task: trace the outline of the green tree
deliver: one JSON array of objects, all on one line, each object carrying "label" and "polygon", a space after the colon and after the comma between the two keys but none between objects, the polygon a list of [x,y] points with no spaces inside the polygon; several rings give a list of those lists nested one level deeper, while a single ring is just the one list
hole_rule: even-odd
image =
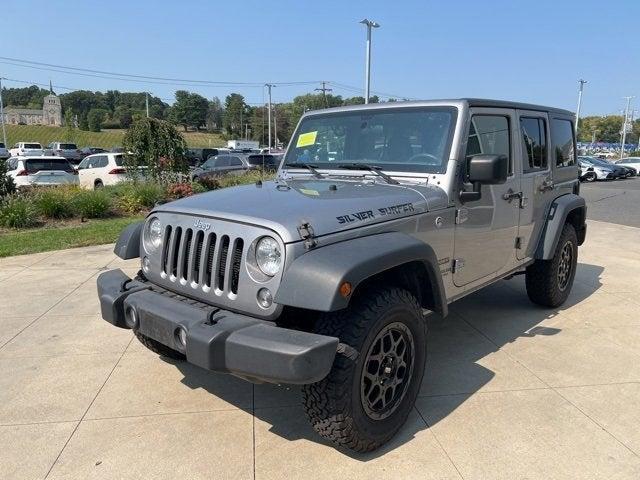
[{"label": "green tree", "polygon": [[142,118],[132,124],[125,134],[123,141],[123,146],[125,150],[132,153],[127,156],[127,165],[134,167],[131,171],[138,172],[140,167],[146,167],[149,176],[157,180],[161,180],[166,177],[165,173],[176,172],[186,172],[188,166],[185,161],[186,143],[181,134],[168,122],[152,118]]},{"label": "green tree", "polygon": [[16,188],[15,184],[12,177],[6,175],[7,171],[6,162],[5,160],[0,160],[0,199],[15,192]]},{"label": "green tree", "polygon": [[89,130],[93,132],[100,132],[101,130],[102,124],[105,119],[106,115],[106,110],[98,108],[94,108],[89,111],[87,115],[87,121]]},{"label": "green tree", "polygon": [[242,95],[236,93],[232,93],[225,98],[225,109],[223,120],[223,126],[228,136],[237,137],[242,135],[243,124],[247,123],[249,121],[249,117],[246,104]]},{"label": "green tree", "polygon": [[200,95],[183,90],[179,90],[175,92],[175,102],[170,111],[169,117],[173,123],[183,126],[185,133],[190,126],[197,129],[206,124],[206,119],[209,106],[208,100]]},{"label": "green tree", "polygon": [[222,126],[224,112],[224,108],[219,98],[215,97],[208,103],[208,108],[206,120],[206,126],[207,130],[211,132],[220,130]]},{"label": "green tree", "polygon": [[129,106],[125,105],[119,105],[114,109],[113,119],[119,124],[120,128],[126,129],[132,124],[133,120],[133,115],[132,110]]},{"label": "green tree", "polygon": [[72,109],[67,109],[64,114],[64,123],[65,127],[64,140],[70,142],[75,142],[75,128],[74,115]]}]

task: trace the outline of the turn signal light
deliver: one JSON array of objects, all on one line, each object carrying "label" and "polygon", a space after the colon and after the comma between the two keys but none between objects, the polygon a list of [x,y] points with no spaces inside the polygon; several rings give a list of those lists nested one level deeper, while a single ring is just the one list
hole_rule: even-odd
[{"label": "turn signal light", "polygon": [[341,295],[345,298],[347,298],[352,292],[352,285],[348,282],[343,282],[340,286],[339,291]]}]

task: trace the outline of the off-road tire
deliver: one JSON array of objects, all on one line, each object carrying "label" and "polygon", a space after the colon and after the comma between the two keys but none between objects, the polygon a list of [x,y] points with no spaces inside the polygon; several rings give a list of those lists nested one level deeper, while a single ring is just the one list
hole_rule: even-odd
[{"label": "off-road tire", "polygon": [[[392,438],[405,422],[413,406],[420,389],[424,372],[426,356],[426,323],[422,310],[414,296],[404,289],[392,287],[385,288],[377,287],[353,298],[348,308],[340,311],[324,314],[317,320],[315,332],[338,337],[341,343],[348,345],[345,352],[337,354],[331,372],[320,382],[303,386],[303,404],[312,427],[321,436],[338,446],[359,452],[373,451]],[[405,371],[407,382],[396,402],[389,402],[396,406],[388,412],[386,418],[374,419],[365,411],[366,400],[362,399],[361,390],[364,386],[363,370],[368,354],[385,330],[398,325],[411,333],[413,369]]]},{"label": "off-road tire", "polygon": [[134,329],[134,334],[143,345],[147,348],[155,353],[165,357],[177,360],[185,360],[185,355],[149,337],[142,334],[138,331]]},{"label": "off-road tire", "polygon": [[[576,271],[578,254],[577,236],[573,225],[566,223],[563,228],[552,259],[548,260],[537,260],[526,269],[525,279],[527,294],[532,302],[543,306],[555,308],[563,304],[566,300],[571,290]],[[571,251],[570,268],[566,282],[563,289],[559,273],[561,267],[563,251],[570,244]]]}]

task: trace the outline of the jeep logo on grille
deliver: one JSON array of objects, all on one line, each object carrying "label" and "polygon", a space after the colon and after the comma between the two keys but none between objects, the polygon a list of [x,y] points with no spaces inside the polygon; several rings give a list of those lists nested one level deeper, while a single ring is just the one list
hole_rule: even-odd
[{"label": "jeep logo on grille", "polygon": [[194,223],[194,228],[203,229],[201,230],[207,231],[211,228],[211,224],[203,221],[199,219],[196,219]]}]

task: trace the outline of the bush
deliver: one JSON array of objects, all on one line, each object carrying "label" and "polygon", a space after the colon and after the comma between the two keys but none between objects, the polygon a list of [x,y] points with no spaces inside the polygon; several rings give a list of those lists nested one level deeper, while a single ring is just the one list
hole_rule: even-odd
[{"label": "bush", "polygon": [[47,218],[58,219],[68,218],[74,215],[72,199],[73,191],[70,189],[62,187],[55,188],[45,188],[34,193],[34,203],[37,210],[41,215]]},{"label": "bush", "polygon": [[0,199],[14,193],[16,190],[15,184],[12,178],[6,175],[7,171],[6,164],[6,160],[0,160]]},{"label": "bush", "polygon": [[191,185],[192,193],[194,194],[198,194],[203,193],[208,191],[208,190],[205,186],[198,182],[192,182]]},{"label": "bush", "polygon": [[194,194],[193,189],[191,183],[176,183],[168,186],[167,189],[167,198],[173,200],[177,199],[190,196]]},{"label": "bush", "polygon": [[203,176],[205,177],[198,178],[197,183],[198,183],[203,186],[206,190],[214,190],[220,188],[220,182],[218,178],[219,177],[211,176]]},{"label": "bush", "polygon": [[88,190],[78,192],[73,201],[74,209],[81,218],[102,218],[109,215],[111,207],[111,199],[107,193],[102,190]]},{"label": "bush", "polygon": [[115,203],[118,209],[128,214],[140,212],[141,210],[151,208],[158,202],[165,199],[166,195],[165,188],[156,183],[148,182],[126,182],[113,187],[109,187],[110,193],[116,197]]},{"label": "bush", "polygon": [[0,226],[11,228],[23,228],[32,227],[38,224],[38,220],[37,211],[32,201],[27,197],[12,195],[5,198],[0,205]]}]

